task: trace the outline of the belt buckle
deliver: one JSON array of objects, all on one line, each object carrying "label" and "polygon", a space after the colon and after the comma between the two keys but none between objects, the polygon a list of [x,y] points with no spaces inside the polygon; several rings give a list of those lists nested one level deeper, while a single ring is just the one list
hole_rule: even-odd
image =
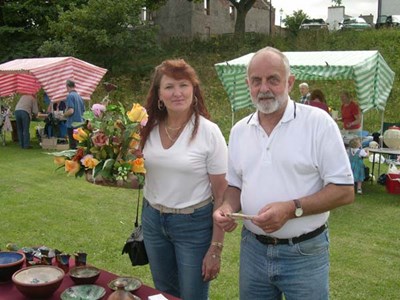
[{"label": "belt buckle", "polygon": [[270,238],[272,242],[271,244],[275,246],[276,245],[278,244],[279,239],[274,237],[270,237]]}]

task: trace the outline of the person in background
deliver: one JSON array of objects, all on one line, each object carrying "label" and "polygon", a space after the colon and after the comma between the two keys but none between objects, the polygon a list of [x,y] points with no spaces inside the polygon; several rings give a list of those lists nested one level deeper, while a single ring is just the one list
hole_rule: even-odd
[{"label": "person in background", "polygon": [[76,149],[77,145],[77,141],[73,137],[73,129],[74,131],[73,122],[84,122],[82,117],[85,110],[83,99],[81,97],[75,90],[75,82],[71,80],[66,80],[66,86],[68,93],[66,100],[66,109],[63,115],[68,119],[66,123],[69,145],[70,149]]},{"label": "person in background", "polygon": [[341,119],[340,119],[343,123],[343,128],[350,133],[359,134],[361,129],[361,112],[358,104],[354,101],[352,99],[349,92],[344,91],[339,95],[342,103],[341,108]]},{"label": "person in background", "polygon": [[309,85],[306,83],[304,82],[299,85],[299,88],[301,96],[299,102],[303,104],[308,104],[308,103],[310,99]]},{"label": "person in background", "polygon": [[[257,109],[254,113],[237,122],[231,130],[228,149],[228,187],[224,195],[224,202],[213,214],[215,223],[228,233],[238,226],[231,214],[241,211],[245,216],[241,235],[239,285],[240,299],[297,299],[329,299],[329,241],[327,223],[330,210],[354,202],[353,177],[349,161],[338,126],[330,116],[321,110],[298,104],[290,99],[288,95],[293,86],[295,79],[290,73],[289,61],[283,53],[273,47],[266,47],[255,53],[248,65],[246,81],[249,87],[251,98]],[[293,145],[302,150],[293,152]]]},{"label": "person in background", "polygon": [[226,142],[218,126],[210,120],[197,74],[193,68],[182,59],[166,60],[156,67],[146,101],[145,107],[149,115],[148,123],[142,130],[142,149],[145,160],[146,172],[142,218],[144,240],[154,284],[157,289],[183,299],[190,300],[195,299],[199,300],[208,299],[209,282],[217,277],[220,269],[220,259],[223,246],[224,234],[221,228],[213,225],[212,213],[222,202],[223,194],[227,186],[225,176],[227,169],[227,147]]},{"label": "person in background", "polygon": [[317,89],[316,89],[311,92],[309,104],[311,106],[317,107],[325,111],[329,114],[329,108],[327,104],[326,103],[325,96],[321,90]]},{"label": "person in background", "polygon": [[31,149],[32,147],[30,144],[30,121],[38,115],[38,105],[36,95],[30,94],[23,94],[20,98],[15,108],[14,114],[16,119],[17,131],[20,147],[24,149]]},{"label": "person in background", "polygon": [[353,174],[357,194],[362,194],[362,184],[366,177],[365,171],[365,167],[363,159],[369,155],[368,150],[362,148],[361,137],[357,137],[350,140],[348,154]]}]

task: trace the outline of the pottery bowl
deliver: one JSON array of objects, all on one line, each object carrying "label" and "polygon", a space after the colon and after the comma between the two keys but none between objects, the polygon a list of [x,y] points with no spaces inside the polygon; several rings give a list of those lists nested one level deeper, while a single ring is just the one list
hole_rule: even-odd
[{"label": "pottery bowl", "polygon": [[92,266],[76,266],[72,268],[71,268],[69,272],[69,274],[72,280],[77,284],[92,284],[96,282],[99,277],[101,271],[97,268]]},{"label": "pottery bowl", "polygon": [[17,252],[13,252],[1,251],[0,254],[0,282],[3,282],[11,280],[13,274],[21,268],[25,260],[25,255],[22,253]]},{"label": "pottery bowl", "polygon": [[28,298],[43,298],[51,296],[59,287],[61,284],[65,274],[63,270],[55,266],[45,265],[37,265],[24,268],[14,273],[12,280],[18,290]]},{"label": "pottery bowl", "polygon": [[83,300],[94,300],[101,299],[106,293],[105,289],[102,287],[97,285],[89,284],[87,285],[79,285],[70,287],[65,290],[60,296],[62,300],[74,300],[78,299]]}]

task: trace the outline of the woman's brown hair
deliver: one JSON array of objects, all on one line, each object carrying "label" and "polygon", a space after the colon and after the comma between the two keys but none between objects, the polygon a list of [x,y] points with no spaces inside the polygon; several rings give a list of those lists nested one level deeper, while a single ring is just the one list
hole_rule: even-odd
[{"label": "woman's brown hair", "polygon": [[203,93],[200,88],[200,82],[195,70],[187,63],[182,59],[172,59],[163,61],[162,63],[155,68],[152,79],[150,88],[146,98],[145,107],[149,116],[149,118],[146,126],[141,129],[141,149],[143,149],[152,129],[167,117],[167,111],[165,107],[163,109],[159,109],[158,105],[160,84],[162,76],[166,75],[176,80],[180,80],[185,79],[190,81],[193,86],[193,98],[191,109],[195,119],[194,126],[191,138],[192,139],[196,136],[199,124],[199,115],[209,119],[210,117],[209,113],[205,105]]},{"label": "woman's brown hair", "polygon": [[314,100],[318,98],[322,103],[326,103],[326,101],[324,93],[319,89],[316,89],[311,92],[310,99],[311,101]]}]

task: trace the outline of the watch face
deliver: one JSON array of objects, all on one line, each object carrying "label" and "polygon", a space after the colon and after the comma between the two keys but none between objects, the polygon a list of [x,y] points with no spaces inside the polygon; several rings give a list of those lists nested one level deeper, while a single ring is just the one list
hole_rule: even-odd
[{"label": "watch face", "polygon": [[303,209],[301,208],[296,208],[295,212],[295,216],[298,217],[302,216],[303,214]]}]

